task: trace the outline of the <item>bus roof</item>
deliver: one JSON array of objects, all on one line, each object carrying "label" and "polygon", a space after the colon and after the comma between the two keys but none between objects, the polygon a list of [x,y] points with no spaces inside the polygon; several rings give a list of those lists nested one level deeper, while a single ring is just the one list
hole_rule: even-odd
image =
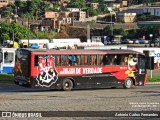
[{"label": "bus roof", "polygon": [[72,50],[56,50],[52,49],[48,50],[44,49],[36,49],[22,48],[22,50],[25,50],[31,52],[35,54],[54,54],[52,53],[57,54],[123,54],[121,53],[126,54],[143,54],[143,53],[131,50],[123,49],[111,49],[103,50],[101,49],[102,50],[95,49],[97,50],[93,49],[95,50],[91,49],[87,50],[80,49],[76,50],[78,49],[74,50],[76,49]]}]

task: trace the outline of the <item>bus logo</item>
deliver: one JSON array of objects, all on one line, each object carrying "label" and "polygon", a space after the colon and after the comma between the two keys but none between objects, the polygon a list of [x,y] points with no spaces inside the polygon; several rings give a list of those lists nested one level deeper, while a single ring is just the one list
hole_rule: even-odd
[{"label": "bus logo", "polygon": [[38,64],[37,72],[38,74],[36,79],[38,83],[37,84],[36,86],[47,87],[49,87],[56,82],[58,78],[58,74],[55,68],[55,58],[51,56],[46,56],[48,57],[39,57],[38,62],[39,66]]}]

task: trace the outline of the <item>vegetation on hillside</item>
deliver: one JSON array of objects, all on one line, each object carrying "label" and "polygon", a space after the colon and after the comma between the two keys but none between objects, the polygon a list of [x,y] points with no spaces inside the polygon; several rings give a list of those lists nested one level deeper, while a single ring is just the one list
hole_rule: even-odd
[{"label": "vegetation on hillside", "polygon": [[[49,2],[42,0],[30,0],[26,1],[16,0],[14,4],[10,3],[1,13],[2,18],[3,17],[7,17],[16,13],[19,17],[24,18],[34,19],[35,20],[42,19],[44,12],[48,10],[57,11],[65,10],[65,8],[62,9],[62,7],[60,3],[56,2]],[[112,28],[112,26],[108,26],[101,32],[100,30],[95,32],[91,29],[91,35],[112,35],[112,33],[115,35],[119,34],[124,36],[128,38],[138,38],[144,36],[149,36],[149,34],[153,34],[154,36],[152,37],[158,37],[158,27],[144,27],[137,30],[133,30],[127,31],[121,28],[121,29]],[[71,0],[68,5],[67,7],[70,7],[79,8],[86,11],[88,16],[94,16],[100,14],[105,14],[109,12],[106,5],[104,5],[104,0]],[[12,40],[13,38],[13,31],[14,33],[14,37],[15,41],[17,41],[21,39],[28,39],[28,28],[22,26],[15,23],[1,23],[0,26],[0,34],[1,34],[0,38],[1,42],[8,39]],[[61,32],[56,35],[56,33],[52,31],[41,31],[43,32],[37,31],[39,32],[34,31],[30,31],[30,38],[44,38],[51,39],[55,37],[60,39],[63,35],[64,38],[68,38],[73,36],[72,33],[67,33],[69,32],[65,29],[64,28]],[[145,15],[138,16],[136,20],[137,21],[146,21],[159,20],[159,17],[157,17],[147,14],[143,14]],[[130,0],[130,5],[137,4],[154,2],[158,2],[160,0],[139,0],[133,1],[135,0]],[[99,9],[94,9],[86,5],[87,2],[96,2],[102,5]],[[86,31],[80,31],[76,33],[78,34],[74,34],[74,37],[84,38],[86,38]]]}]

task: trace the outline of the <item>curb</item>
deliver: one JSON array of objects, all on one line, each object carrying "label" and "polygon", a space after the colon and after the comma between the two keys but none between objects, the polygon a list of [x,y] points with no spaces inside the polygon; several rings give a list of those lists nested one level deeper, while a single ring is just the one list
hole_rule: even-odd
[{"label": "curb", "polygon": [[5,80],[7,81],[4,80],[2,82],[0,79],[0,84],[6,84],[10,83],[11,84],[12,83],[13,85],[14,81]]},{"label": "curb", "polygon": [[149,85],[156,84],[160,84],[160,82],[148,82],[145,84]]}]

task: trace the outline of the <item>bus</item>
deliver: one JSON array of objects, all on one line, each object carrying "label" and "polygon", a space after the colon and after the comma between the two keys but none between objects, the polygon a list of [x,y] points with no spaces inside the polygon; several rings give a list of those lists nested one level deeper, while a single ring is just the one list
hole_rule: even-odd
[{"label": "bus", "polygon": [[11,74],[13,71],[15,63],[15,54],[16,48],[0,48],[0,73],[4,73]]},{"label": "bus", "polygon": [[55,89],[68,91],[73,89],[94,88],[98,88],[115,87],[122,86],[125,88],[132,88],[132,86],[144,86],[146,82],[147,76],[146,71],[146,67],[145,63],[148,64],[145,58],[146,58],[144,54],[139,52],[128,50],[117,49],[111,50],[44,50],[32,49],[26,48],[21,49],[17,49],[16,53],[16,57],[14,73],[14,80],[15,84],[28,87],[35,88],[40,88]]}]

